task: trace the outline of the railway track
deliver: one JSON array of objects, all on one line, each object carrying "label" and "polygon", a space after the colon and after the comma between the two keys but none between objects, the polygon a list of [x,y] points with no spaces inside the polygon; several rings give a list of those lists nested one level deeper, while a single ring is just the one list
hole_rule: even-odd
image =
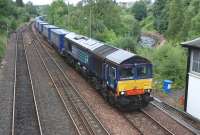
[{"label": "railway track", "polygon": [[155,99],[151,104],[167,114],[168,115],[182,125],[189,130],[196,134],[200,134],[200,121],[187,114],[186,113],[179,110],[178,110],[172,106],[165,103],[155,98]]},{"label": "railway track", "polygon": [[153,118],[147,113],[143,110],[138,110],[140,111],[134,111],[136,112],[122,114],[127,121],[135,128],[139,131],[140,134],[145,135],[174,135],[174,134]]},{"label": "railway track", "polygon": [[42,135],[42,130],[40,122],[40,118],[38,114],[38,111],[37,104],[32,83],[32,79],[30,75],[29,66],[28,62],[26,58],[26,54],[25,47],[23,41],[23,28],[18,30],[16,40],[16,48],[15,67],[14,82],[13,91],[14,89],[13,98],[13,107],[12,126],[11,133],[12,135],[27,134]]},{"label": "railway track", "polygon": [[65,74],[59,65],[51,56],[45,49],[40,40],[32,31],[32,34],[34,47],[43,64],[44,67],[48,73],[54,86],[55,86],[57,92],[65,108],[66,112],[70,117],[74,124],[78,132],[78,134],[82,134],[89,135],[87,134],[95,135],[97,134],[108,135],[109,133],[103,126],[96,116],[90,109],[86,102],[84,100],[70,81],[68,77]]}]

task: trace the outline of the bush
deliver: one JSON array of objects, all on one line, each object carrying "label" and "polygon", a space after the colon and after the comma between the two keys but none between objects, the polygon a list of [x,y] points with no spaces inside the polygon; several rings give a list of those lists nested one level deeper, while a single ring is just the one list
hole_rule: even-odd
[{"label": "bush", "polygon": [[138,54],[143,56],[151,60],[154,66],[154,81],[156,85],[154,86],[157,88],[161,88],[163,80],[168,79],[173,81],[173,87],[176,88],[182,88],[185,86],[186,68],[186,53],[183,48],[179,45],[174,46],[172,43],[166,43],[165,45],[159,48],[155,49],[141,48],[137,49]]},{"label": "bush", "polygon": [[114,43],[117,39],[117,37],[114,31],[112,30],[108,30],[106,27],[104,31],[100,33],[100,32],[95,33],[95,34],[94,38],[98,40],[110,43]]},{"label": "bush", "polygon": [[138,45],[137,40],[132,37],[122,37],[118,42],[117,40],[116,46],[123,49],[133,51],[131,52],[136,52],[136,48]]},{"label": "bush", "polygon": [[5,35],[7,34],[0,34],[0,62],[1,60],[4,55],[5,48],[6,42],[7,39]]}]

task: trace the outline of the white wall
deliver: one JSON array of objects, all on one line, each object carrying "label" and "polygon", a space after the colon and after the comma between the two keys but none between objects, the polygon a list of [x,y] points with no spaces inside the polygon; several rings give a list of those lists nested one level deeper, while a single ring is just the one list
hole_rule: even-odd
[{"label": "white wall", "polygon": [[189,73],[188,91],[188,95],[187,106],[186,110],[187,112],[188,113],[197,118],[200,120],[200,76],[195,75],[191,73]]}]

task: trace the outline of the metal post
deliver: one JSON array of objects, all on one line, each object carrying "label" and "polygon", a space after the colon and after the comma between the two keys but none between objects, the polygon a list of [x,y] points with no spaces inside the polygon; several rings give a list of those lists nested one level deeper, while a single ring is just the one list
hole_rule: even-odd
[{"label": "metal post", "polygon": [[68,19],[67,17],[68,21],[67,19],[68,22],[68,28],[70,24],[69,23],[70,22],[69,19],[70,19],[69,12],[69,1],[67,0],[68,1],[67,5],[68,15]]},{"label": "metal post", "polygon": [[90,6],[90,24],[89,22],[90,27],[89,25],[90,31],[90,39],[92,36],[92,25],[91,27],[92,23],[91,20],[92,22],[92,17],[91,19],[92,15],[91,10],[91,4]]},{"label": "metal post", "polygon": [[67,4],[67,10],[68,14],[67,12],[67,19],[66,17],[67,21],[66,22],[68,23],[66,23],[68,26],[69,28],[69,18],[70,20],[69,13],[69,1],[67,0],[64,0],[68,2],[64,2]]},{"label": "metal post", "polygon": [[6,29],[7,33],[6,46],[7,49],[8,40],[9,32],[8,23],[6,24],[7,28]]}]

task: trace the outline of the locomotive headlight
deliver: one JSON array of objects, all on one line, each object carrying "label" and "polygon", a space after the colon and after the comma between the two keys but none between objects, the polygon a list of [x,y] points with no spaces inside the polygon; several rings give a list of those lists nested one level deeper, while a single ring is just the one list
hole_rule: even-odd
[{"label": "locomotive headlight", "polygon": [[145,89],[146,90],[144,91],[149,93],[153,90],[149,89]]},{"label": "locomotive headlight", "polygon": [[125,95],[125,91],[123,91],[119,94],[121,95]]}]

